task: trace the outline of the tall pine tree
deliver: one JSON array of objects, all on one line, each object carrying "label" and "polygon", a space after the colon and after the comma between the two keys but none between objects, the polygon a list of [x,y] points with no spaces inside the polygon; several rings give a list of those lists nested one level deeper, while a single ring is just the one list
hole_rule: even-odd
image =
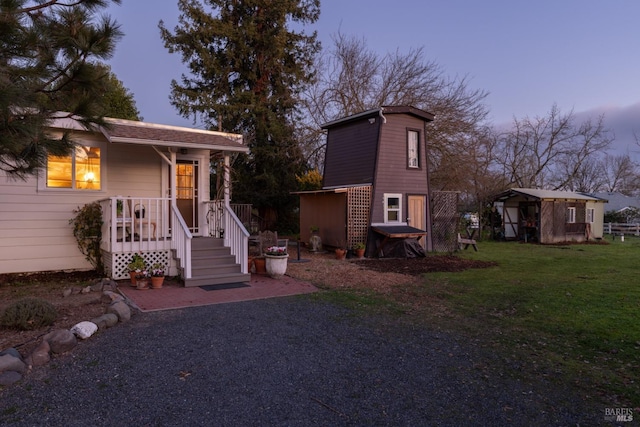
[{"label": "tall pine tree", "polygon": [[179,0],[178,5],[181,12],[178,25],[172,33],[160,22],[161,35],[170,53],[180,52],[191,74],[181,76],[180,83],[173,79],[171,101],[181,115],[202,121],[211,129],[245,134],[251,151],[250,155],[236,158],[233,166],[234,180],[233,196],[235,201],[253,204],[263,217],[279,228],[291,230],[298,225],[293,214],[297,199],[289,194],[296,188],[296,175],[304,172],[305,166],[301,151],[293,135],[293,126],[297,113],[296,107],[299,93],[313,78],[313,60],[320,48],[316,33],[309,35],[291,28],[313,23],[319,18],[319,0]]},{"label": "tall pine tree", "polygon": [[96,61],[107,59],[113,54],[116,42],[122,36],[118,25],[107,17],[95,19],[96,12],[112,3],[120,4],[120,0],[76,0],[72,2],[32,0],[9,0],[0,2],[0,169],[12,177],[25,178],[46,164],[47,152],[56,155],[67,155],[74,145],[67,134],[60,139],[51,139],[45,132],[46,126],[60,110],[78,118],[87,128],[93,124],[102,124],[102,96],[105,87],[101,82],[106,75]]}]

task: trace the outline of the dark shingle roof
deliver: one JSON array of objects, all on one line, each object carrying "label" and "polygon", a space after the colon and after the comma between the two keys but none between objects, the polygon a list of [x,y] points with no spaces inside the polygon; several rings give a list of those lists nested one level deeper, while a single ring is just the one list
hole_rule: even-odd
[{"label": "dark shingle roof", "polygon": [[107,118],[108,127],[102,131],[109,141],[113,143],[129,143],[172,146],[191,148],[218,149],[222,150],[246,152],[248,148],[243,144],[242,135],[181,127],[134,121]]}]

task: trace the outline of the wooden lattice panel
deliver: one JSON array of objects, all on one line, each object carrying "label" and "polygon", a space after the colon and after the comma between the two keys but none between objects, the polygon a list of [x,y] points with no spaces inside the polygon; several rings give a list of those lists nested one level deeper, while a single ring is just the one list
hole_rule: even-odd
[{"label": "wooden lattice panel", "polygon": [[457,248],[457,227],[459,218],[457,213],[458,193],[454,192],[437,191],[432,193],[432,236],[433,250],[436,252],[454,252]]},{"label": "wooden lattice panel", "polygon": [[347,194],[348,199],[347,202],[348,210],[347,227],[348,231],[347,238],[347,244],[348,248],[352,248],[357,243],[366,243],[368,231],[370,223],[371,195],[371,186],[349,187]]},{"label": "wooden lattice panel", "polygon": [[[105,267],[110,278],[117,280],[125,279],[129,277],[129,273],[127,267],[130,262],[132,257],[132,253],[104,253]],[[153,264],[158,263],[165,265],[167,269],[170,268],[170,262],[169,251],[151,251],[149,252],[142,252],[140,253],[144,259],[147,266],[150,268]]]}]

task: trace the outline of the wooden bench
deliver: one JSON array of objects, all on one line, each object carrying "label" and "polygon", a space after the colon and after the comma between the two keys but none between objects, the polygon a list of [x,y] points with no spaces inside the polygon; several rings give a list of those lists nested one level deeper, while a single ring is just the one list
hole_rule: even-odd
[{"label": "wooden bench", "polygon": [[468,235],[468,237],[464,238],[462,237],[460,233],[458,233],[458,244],[461,249],[463,244],[464,246],[465,251],[469,246],[473,247],[475,251],[478,251],[476,240],[472,238],[472,234]]}]

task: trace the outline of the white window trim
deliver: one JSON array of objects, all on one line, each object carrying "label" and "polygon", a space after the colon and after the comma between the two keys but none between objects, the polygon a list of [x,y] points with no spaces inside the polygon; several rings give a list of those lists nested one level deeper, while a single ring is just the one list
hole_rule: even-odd
[{"label": "white window trim", "polygon": [[593,208],[587,208],[586,211],[586,222],[589,223],[594,223],[595,221],[595,209]]},{"label": "white window trim", "polygon": [[567,219],[567,223],[575,223],[576,221],[576,208],[574,207],[568,207],[567,210],[567,214],[568,218]]},{"label": "white window trim", "polygon": [[[402,201],[403,203],[403,195],[399,193],[385,193],[383,198],[384,208],[384,224],[399,224],[397,225],[403,224],[402,218],[403,218],[402,214],[403,210]],[[398,210],[397,208],[398,216],[398,221],[389,221],[388,216],[389,211],[388,204],[388,198],[398,198],[399,203],[398,204]],[[395,209],[390,211],[396,211]]]}]

